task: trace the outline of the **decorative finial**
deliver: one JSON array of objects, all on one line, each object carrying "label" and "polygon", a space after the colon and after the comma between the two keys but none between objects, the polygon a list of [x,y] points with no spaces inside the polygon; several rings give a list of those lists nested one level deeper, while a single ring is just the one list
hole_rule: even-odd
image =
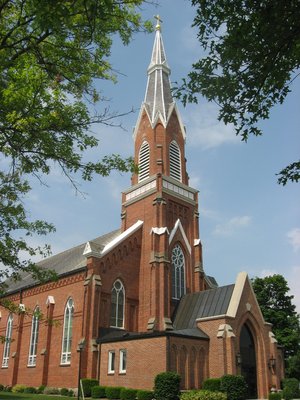
[{"label": "decorative finial", "polygon": [[157,15],[153,17],[157,20],[157,23],[155,29],[160,31],[161,29],[161,25],[159,24],[163,22],[160,17],[161,16]]}]

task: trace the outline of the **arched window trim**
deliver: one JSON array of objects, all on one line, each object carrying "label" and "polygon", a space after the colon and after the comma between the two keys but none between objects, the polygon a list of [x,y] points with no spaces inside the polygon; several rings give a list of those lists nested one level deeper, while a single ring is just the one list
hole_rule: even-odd
[{"label": "arched window trim", "polygon": [[[112,289],[111,313],[110,320],[110,325],[111,327],[123,329],[124,327],[125,304],[125,289],[123,284],[121,280],[117,279],[114,283]],[[115,291],[116,301],[114,304],[113,299],[113,294]],[[119,284],[120,286],[117,285]]]},{"label": "arched window trim", "polygon": [[37,305],[36,307],[33,314],[32,320],[31,331],[30,342],[29,351],[28,362],[28,366],[35,366],[36,364],[37,347],[39,331],[39,308]]},{"label": "arched window trim", "polygon": [[185,257],[182,248],[178,243],[173,247],[171,256],[172,270],[172,298],[178,300],[185,294],[186,290],[185,267]]},{"label": "arched window trim", "polygon": [[2,363],[2,367],[6,367],[7,369],[10,356],[10,348],[12,335],[13,321],[13,315],[11,314],[9,314],[6,327],[5,340],[3,355]]},{"label": "arched window trim", "polygon": [[62,341],[61,364],[70,364],[71,362],[71,356],[72,334],[73,317],[74,313],[74,302],[72,298],[73,297],[69,297],[66,304],[64,314],[63,334]]},{"label": "arched window trim", "polygon": [[169,159],[170,177],[171,177],[181,182],[182,182],[181,153],[180,149],[176,141],[174,140],[170,143],[169,148]]},{"label": "arched window trim", "polygon": [[148,178],[150,174],[150,147],[148,142],[147,141],[143,141],[139,151],[139,158],[138,162],[139,170],[138,178],[138,182],[140,182]]}]

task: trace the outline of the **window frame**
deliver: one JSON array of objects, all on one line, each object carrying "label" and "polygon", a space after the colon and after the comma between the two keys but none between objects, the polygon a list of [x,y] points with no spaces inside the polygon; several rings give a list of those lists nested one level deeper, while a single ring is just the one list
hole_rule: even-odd
[{"label": "window frame", "polygon": [[[177,243],[172,250],[171,258],[172,274],[172,289],[171,291],[172,295],[172,299],[179,300],[186,292],[185,262],[185,258],[184,253],[181,246]],[[179,251],[179,253],[175,254],[175,251]],[[180,264],[178,261],[181,257]],[[176,264],[177,261],[177,265]]]},{"label": "window frame", "polygon": [[[125,349],[121,349],[119,353],[119,372],[120,374],[124,374],[126,373],[127,365],[127,350]],[[124,365],[125,363],[125,367],[124,369]]]},{"label": "window frame", "polygon": [[8,368],[9,361],[10,355],[10,351],[13,325],[13,315],[14,314],[10,313],[7,320],[5,337],[5,341],[3,353],[2,364],[2,368]]},{"label": "window frame", "polygon": [[71,363],[71,353],[72,339],[73,327],[74,305],[74,301],[72,297],[69,297],[66,304],[64,312],[64,316],[63,331],[62,340],[61,359],[60,361],[61,365],[70,365]]},{"label": "window frame", "polygon": [[[119,329],[124,329],[125,317],[125,288],[121,280],[119,279],[118,279],[114,281],[113,286],[111,292],[111,302],[110,323],[110,327],[116,328]],[[113,298],[113,293],[115,289],[116,295],[116,301],[114,304],[112,300]],[[123,293],[123,304],[120,304],[120,293]],[[116,288],[116,283],[120,283],[120,289]],[[123,324],[119,324],[119,323],[120,318]],[[121,314],[120,313],[120,307],[122,307]],[[115,319],[114,324],[112,323],[114,318]],[[122,318],[119,317],[122,315]]]},{"label": "window frame", "polygon": [[116,355],[115,350],[109,350],[108,355],[108,374],[115,374],[115,369]]},{"label": "window frame", "polygon": [[29,348],[28,361],[27,366],[30,367],[35,367],[36,365],[37,348],[39,331],[39,306],[36,306],[32,318],[31,331]]}]

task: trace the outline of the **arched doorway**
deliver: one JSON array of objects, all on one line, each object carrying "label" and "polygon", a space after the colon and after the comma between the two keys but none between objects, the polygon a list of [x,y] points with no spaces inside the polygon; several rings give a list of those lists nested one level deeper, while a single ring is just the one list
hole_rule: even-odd
[{"label": "arched doorway", "polygon": [[244,324],[241,331],[240,338],[240,343],[241,365],[241,374],[245,379],[248,385],[248,394],[249,398],[257,398],[257,380],[256,363],[256,359],[255,346],[253,336],[248,326]]}]

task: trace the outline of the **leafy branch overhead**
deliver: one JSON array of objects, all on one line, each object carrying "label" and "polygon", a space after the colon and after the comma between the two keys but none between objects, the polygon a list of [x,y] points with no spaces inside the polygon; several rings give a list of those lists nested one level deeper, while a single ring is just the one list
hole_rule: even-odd
[{"label": "leafy branch overhead", "polygon": [[25,269],[30,270],[36,275],[33,262],[20,260],[20,252],[25,252],[30,257],[37,253],[47,255],[48,249],[34,248],[28,245],[28,236],[35,234],[45,234],[54,230],[52,225],[42,221],[29,222],[28,211],[24,207],[23,199],[31,189],[27,179],[31,176],[36,176],[39,180],[43,174],[49,174],[54,165],[58,165],[75,186],[72,175],[79,172],[84,180],[91,180],[95,174],[108,175],[111,170],[128,171],[134,168],[131,158],[123,159],[118,155],[109,155],[95,162],[86,162],[85,155],[87,150],[98,145],[98,139],[88,131],[95,122],[113,126],[115,115],[106,108],[96,116],[92,114],[93,105],[101,99],[101,94],[95,90],[95,80],[100,79],[116,81],[109,60],[113,39],[117,34],[125,46],[135,32],[151,30],[151,23],[142,21],[138,10],[143,0],[75,0],[71,1],[25,0],[3,0],[0,5],[0,148],[2,158],[0,169],[0,266],[2,270],[0,278],[4,278],[12,273],[17,277],[19,272]]},{"label": "leafy branch overhead", "polygon": [[[210,101],[214,101],[220,106],[219,119],[234,125],[237,135],[241,135],[242,139],[246,141],[250,135],[261,135],[262,131],[258,126],[258,121],[269,118],[270,110],[274,105],[283,103],[292,86],[292,81],[300,75],[300,2],[294,0],[280,1],[268,0],[261,2],[250,0],[224,1],[190,0],[196,11],[193,24],[198,30],[198,40],[207,55],[194,64],[188,76],[177,89],[177,96],[181,98],[185,104],[189,102],[197,102],[197,97],[200,93]],[[284,185],[289,181],[298,181],[300,177],[300,161],[296,161],[282,170],[279,174],[279,183]]]}]

